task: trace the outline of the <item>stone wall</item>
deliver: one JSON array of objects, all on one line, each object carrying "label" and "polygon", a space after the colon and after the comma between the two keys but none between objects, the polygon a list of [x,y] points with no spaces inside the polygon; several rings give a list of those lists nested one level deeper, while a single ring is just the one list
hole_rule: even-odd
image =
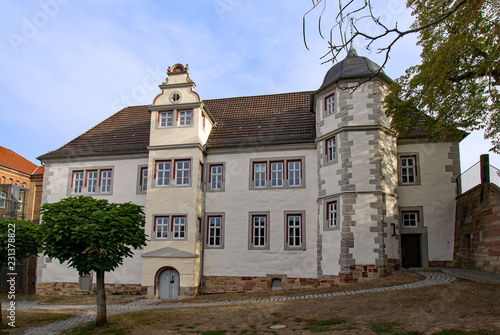
[{"label": "stone wall", "polygon": [[[379,278],[384,275],[384,270],[380,271],[375,265],[354,265],[350,267],[350,273],[346,274],[341,274],[337,276],[325,275],[322,279],[310,278],[289,278],[285,275],[268,275],[265,277],[240,277],[218,276],[206,276],[204,279],[204,293],[207,294],[239,292],[250,292],[267,291],[275,289],[302,289],[321,288],[338,286],[347,283],[356,283]],[[282,282],[280,287],[273,287],[273,279],[278,279]],[[393,268],[386,272],[392,272]]]},{"label": "stone wall", "polygon": [[[94,294],[96,289],[96,283],[92,284],[90,290],[82,290],[79,283],[73,282],[53,282],[47,283],[38,284],[36,289],[36,293],[40,295],[64,295],[87,294]],[[117,294],[124,294],[139,295],[143,292],[140,284],[105,284],[105,289],[106,293]]]},{"label": "stone wall", "polygon": [[500,188],[493,184],[487,183],[483,183],[457,197],[457,202],[454,250],[454,266],[481,270],[496,273],[500,272]]}]

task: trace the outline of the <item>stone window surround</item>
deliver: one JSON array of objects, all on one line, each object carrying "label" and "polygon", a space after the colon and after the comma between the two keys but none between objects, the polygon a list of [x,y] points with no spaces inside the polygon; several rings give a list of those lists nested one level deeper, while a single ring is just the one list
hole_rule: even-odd
[{"label": "stone window surround", "polygon": [[[204,227],[205,233],[205,238],[203,242],[204,244],[204,248],[207,249],[224,249],[225,233],[225,212],[209,212],[205,213]],[[218,246],[213,246],[208,244],[209,232],[209,218],[211,217],[220,217],[221,219],[221,230],[220,245]]]},{"label": "stone window surround", "polygon": [[[292,156],[290,157],[284,157],[262,158],[256,158],[250,159],[249,164],[249,190],[269,190],[292,189],[301,189],[306,188],[306,175],[305,156]],[[284,162],[283,179],[283,186],[271,186],[271,182],[270,177],[271,176],[270,165],[273,162]],[[301,184],[298,186],[290,186],[288,176],[288,162],[296,162],[300,160],[301,172]],[[266,183],[265,187],[254,187],[254,174],[253,169],[254,163],[266,163]]]},{"label": "stone window surround", "polygon": [[[339,230],[341,225],[342,217],[341,205],[340,196],[330,196],[322,199],[323,207],[323,230],[326,231],[330,231]],[[328,210],[327,205],[332,202],[336,202],[337,204],[337,225],[333,227],[330,226],[328,220]]]},{"label": "stone window surround", "polygon": [[[398,185],[401,186],[410,186],[421,185],[421,177],[420,179],[421,173],[420,168],[419,153],[417,152],[403,152],[397,154],[398,172]],[[401,168],[401,159],[405,157],[415,157],[415,182],[413,183],[402,183]]]},{"label": "stone window surround", "polygon": [[[329,166],[338,163],[339,157],[339,140],[338,133],[334,135],[330,136],[323,140],[322,142],[324,146],[323,155],[322,154],[323,160],[323,167]],[[335,139],[335,159],[331,161],[328,161],[327,144],[327,142],[332,139]]]},{"label": "stone window surround", "polygon": [[[338,103],[338,98],[339,94],[337,94],[337,87],[334,88],[323,96],[325,97],[321,99],[322,103],[321,110],[321,112],[323,119],[337,114],[339,102]],[[333,96],[335,97],[334,102],[334,112],[330,114],[328,114],[327,109],[327,99],[332,96]]]},{"label": "stone window surround", "polygon": [[[399,208],[399,231],[400,235],[407,234],[420,234],[421,236],[420,240],[421,262],[422,267],[427,268],[429,263],[428,254],[428,228],[424,224],[424,219],[423,206],[403,206]],[[419,212],[419,220],[417,223],[417,227],[403,227],[403,219],[402,212]]]},{"label": "stone window surround", "polygon": [[[155,130],[171,129],[176,128],[185,128],[194,127],[195,125],[194,119],[195,115],[195,108],[199,108],[199,104],[185,104],[185,106],[179,105],[171,106],[164,108],[154,110],[155,113],[157,113],[155,120]],[[172,126],[161,127],[160,118],[160,112],[172,112]],[[182,111],[191,111],[191,123],[188,125],[180,125],[179,114]]]},{"label": "stone window surround", "polygon": [[[284,251],[302,251],[306,250],[306,211],[302,210],[291,210],[287,211],[284,211]],[[301,216],[301,246],[299,247],[293,246],[289,246],[288,235],[288,217],[294,215]]]},{"label": "stone window surround", "polygon": [[[153,163],[154,171],[154,175],[150,176],[148,174],[148,179],[152,180],[150,184],[152,188],[161,188],[184,187],[191,187],[193,178],[192,176],[193,172],[193,165],[192,167],[193,157],[185,157],[183,158],[169,158],[161,159],[163,158],[155,159]],[[175,165],[177,161],[190,161],[190,171],[189,184],[178,185],[176,184]],[[157,162],[167,162],[167,161],[171,162],[169,185],[157,185],[156,170]]]},{"label": "stone window surround", "polygon": [[[254,212],[249,212],[248,217],[248,250],[270,250],[270,211],[256,211]],[[265,232],[265,239],[266,241],[264,246],[255,246],[253,243],[253,216],[262,216],[266,217]]]},{"label": "stone window surround", "polygon": [[[207,183],[207,191],[210,192],[225,192],[226,166],[225,162],[206,162],[207,167],[208,165],[207,174],[207,179],[206,177]],[[214,166],[222,166],[222,184],[220,189],[212,189],[211,186],[211,167]]]},{"label": "stone window surround", "polygon": [[[188,231],[188,215],[185,213],[177,214],[168,214],[153,214],[152,236],[151,241],[187,241]],[[167,238],[157,238],[156,231],[156,219],[160,217],[168,217],[168,234]],[[185,219],[184,234],[184,238],[174,238],[173,235],[174,234],[173,229],[173,217],[184,217]]]},{"label": "stone window surround", "polygon": [[[69,169],[67,189],[67,196],[82,195],[109,196],[113,194],[114,175],[114,164],[109,166],[88,167],[82,168],[71,168]],[[98,186],[96,192],[92,193],[88,193],[86,188],[87,172],[91,171],[98,171]],[[101,186],[100,182],[101,178],[101,171],[112,171],[111,179],[110,192],[101,192]],[[82,193],[73,193],[73,180],[75,172],[84,172],[84,184],[82,188]]]}]

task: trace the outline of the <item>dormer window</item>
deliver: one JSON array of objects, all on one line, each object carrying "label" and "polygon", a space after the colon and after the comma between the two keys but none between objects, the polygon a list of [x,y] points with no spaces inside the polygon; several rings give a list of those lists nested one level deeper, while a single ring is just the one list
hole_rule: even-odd
[{"label": "dormer window", "polygon": [[192,124],[192,111],[188,110],[190,111],[178,111],[178,115],[179,123],[180,126],[188,126]]},{"label": "dormer window", "polygon": [[173,123],[173,113],[171,112],[159,112],[159,123],[160,127],[172,127]]}]

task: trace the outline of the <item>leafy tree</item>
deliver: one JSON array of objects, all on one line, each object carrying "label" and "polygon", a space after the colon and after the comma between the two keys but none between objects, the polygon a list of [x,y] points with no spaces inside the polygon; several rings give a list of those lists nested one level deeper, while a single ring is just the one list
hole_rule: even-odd
[{"label": "leafy tree", "polygon": [[[339,33],[330,33],[329,52],[323,57],[335,61],[343,50],[347,50],[354,39],[361,37],[365,39],[367,50],[378,43],[384,45],[378,48],[379,53],[386,54],[382,67],[386,65],[392,49],[400,39],[409,34],[419,33],[419,44],[422,48],[421,58],[422,64],[408,68],[406,73],[391,85],[390,92],[385,101],[388,115],[392,116],[392,125],[397,134],[403,137],[408,135],[415,130],[426,131],[432,140],[460,136],[457,127],[468,131],[484,129],[486,138],[492,142],[493,151],[500,153],[500,18],[500,1],[493,0],[407,0],[406,4],[411,10],[415,20],[409,29],[400,29],[397,23],[391,28],[376,16],[370,0],[359,1],[351,0],[344,5],[338,0],[339,11],[332,29],[337,28]],[[321,3],[326,6],[327,0],[313,0],[314,8]],[[364,31],[358,27],[372,27],[376,25],[377,31]],[[372,25],[365,24],[367,19]],[[349,24],[352,30],[349,36]]]},{"label": "leafy tree", "polygon": [[43,251],[47,256],[58,259],[61,263],[67,261],[70,267],[75,268],[80,275],[87,275],[93,270],[97,275],[97,316],[96,325],[101,326],[107,325],[104,273],[113,270],[123,263],[123,258],[133,256],[132,248],[136,249],[146,245],[146,236],[141,228],[143,220],[143,211],[141,206],[130,203],[115,204],[104,200],[98,200],[91,197],[79,196],[62,199],[58,202],[45,204],[41,206],[42,222],[41,226]]},{"label": "leafy tree", "polygon": [[[38,253],[39,245],[39,226],[29,221],[24,221],[11,218],[0,221],[0,241],[3,241],[0,245],[0,268],[8,268],[10,272],[16,272],[15,264],[22,262],[24,260],[31,255],[35,255]],[[0,311],[0,323],[2,322],[1,309]]]}]

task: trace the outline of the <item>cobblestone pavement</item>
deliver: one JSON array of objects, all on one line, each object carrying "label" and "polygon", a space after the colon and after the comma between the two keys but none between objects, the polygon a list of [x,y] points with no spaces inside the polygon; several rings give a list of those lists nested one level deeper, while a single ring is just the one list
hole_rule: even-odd
[{"label": "cobblestone pavement", "polygon": [[[350,291],[315,294],[285,297],[276,297],[242,300],[190,303],[158,304],[160,300],[141,299],[126,304],[116,305],[107,305],[107,316],[133,312],[157,309],[216,306],[248,304],[311,299],[325,298],[346,295],[353,295],[367,293],[380,292],[392,290],[400,290],[430,286],[439,285],[453,282],[458,279],[450,274],[439,272],[416,272],[423,276],[422,280],[417,282],[389,287],[356,290]],[[96,306],[90,305],[40,305],[36,302],[28,301],[20,301],[16,303],[16,310],[37,309],[55,309],[59,310],[63,309],[84,311],[84,314],[30,329],[23,333],[27,335],[46,335],[58,334],[63,330],[67,329],[95,320],[96,316]],[[2,309],[7,307],[5,301]]]}]

